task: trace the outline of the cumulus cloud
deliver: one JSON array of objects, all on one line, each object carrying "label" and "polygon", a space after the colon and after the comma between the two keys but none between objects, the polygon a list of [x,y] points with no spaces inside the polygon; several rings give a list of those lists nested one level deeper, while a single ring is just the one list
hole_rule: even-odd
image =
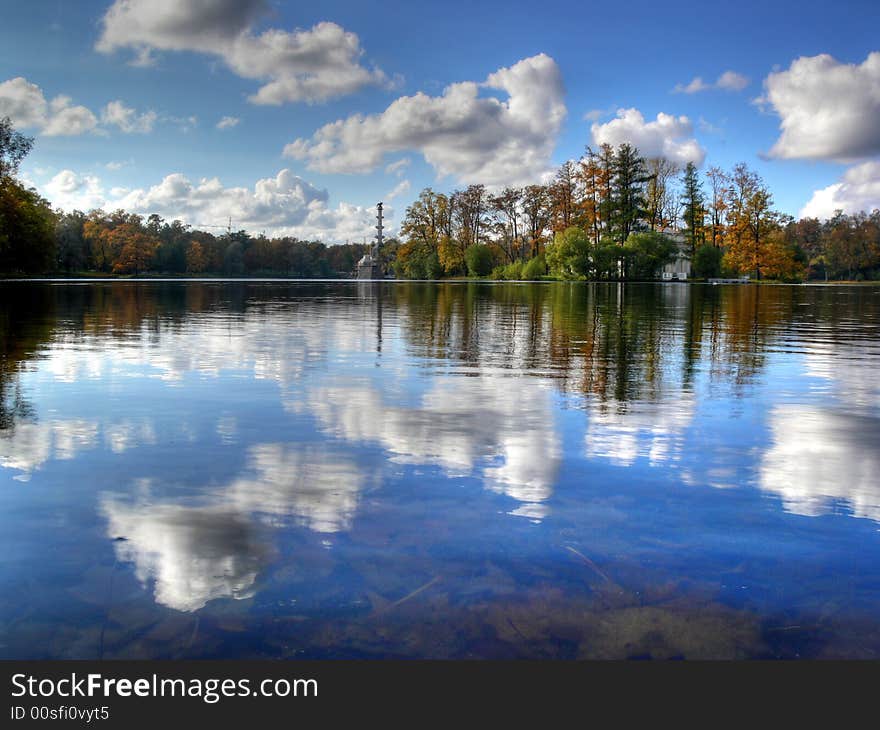
[{"label": "cumulus cloud", "polygon": [[150,133],[160,116],[152,110],[140,113],[120,100],[109,101],[100,112],[100,127],[98,116],[85,106],[74,104],[69,96],[59,95],[48,101],[41,88],[21,76],[0,83],[0,117],[9,116],[17,127],[36,131],[47,136],[75,136],[90,132],[104,133],[108,127],[115,127],[124,133]]},{"label": "cumulus cloud", "polygon": [[862,211],[869,212],[880,208],[880,159],[863,163],[852,167],[845,172],[840,181],[814,192],[810,200],[800,212],[800,217],[815,217],[821,219],[832,218],[837,210],[852,214]]},{"label": "cumulus cloud", "polygon": [[28,129],[36,129],[46,136],[73,136],[96,130],[98,122],[96,117],[86,106],[74,105],[68,96],[60,95],[47,102],[41,88],[22,77],[17,77],[0,83],[0,117],[9,116],[17,127]]},{"label": "cumulus cloud", "polygon": [[153,51],[191,51],[219,56],[233,72],[242,77],[266,82],[250,99],[253,103],[277,105],[287,102],[318,102],[353,92],[366,85],[383,83],[388,80],[382,70],[363,66],[359,37],[332,22],[321,22],[309,29],[284,30],[272,28],[258,34],[253,31],[254,24],[269,9],[265,0],[116,0],[102,18],[102,33],[96,45],[98,51],[108,53],[124,48],[134,49],[137,65],[148,65],[155,60]]},{"label": "cumulus cloud", "polygon": [[[268,235],[289,235],[332,242],[361,238],[374,229],[373,210],[342,202],[332,209],[328,204],[329,194],[283,168],[273,177],[258,180],[253,187],[227,187],[217,178],[207,178],[194,182],[182,173],[171,173],[153,186],[128,190],[116,189],[106,192],[98,176],[63,170],[42,187],[41,192],[54,204],[65,209],[81,209],[102,208],[106,210],[122,209],[143,214],[156,213],[168,219],[178,219],[193,226],[222,224],[231,216],[236,226],[255,232],[265,231]],[[394,208],[386,208],[386,213],[393,229]]]},{"label": "cumulus cloud", "polygon": [[718,77],[715,82],[707,82],[698,76],[694,78],[687,84],[677,84],[673,90],[676,93],[692,94],[710,90],[742,91],[749,83],[749,79],[743,75],[731,70],[727,70]]},{"label": "cumulus cloud", "polygon": [[615,146],[624,143],[633,144],[645,157],[664,157],[681,165],[691,161],[700,166],[705,158],[705,150],[692,135],[694,126],[686,115],[677,117],[660,112],[655,120],[646,122],[642,114],[637,108],[618,109],[616,118],[606,123],[594,123],[591,128],[594,145],[608,144]]},{"label": "cumulus cloud", "polygon": [[101,119],[104,124],[118,127],[123,133],[148,133],[152,131],[158,115],[152,110],[139,114],[135,109],[128,107],[121,100],[116,100],[107,104],[103,109]]},{"label": "cumulus cloud", "polygon": [[66,210],[87,210],[103,206],[106,199],[105,192],[98,176],[87,174],[79,174],[66,168],[53,176],[43,187],[43,193],[54,205]]},{"label": "cumulus cloud", "polygon": [[880,153],[880,52],[872,52],[862,64],[844,64],[827,54],[796,59],[788,69],[770,74],[764,81],[765,93],[757,102],[770,107],[780,116],[781,135],[769,152],[771,157],[840,160],[853,160]]},{"label": "cumulus cloud", "polygon": [[24,77],[17,77],[0,83],[0,116],[9,116],[15,125],[25,128],[40,128],[45,125],[48,109],[48,104],[39,86],[29,82]]},{"label": "cumulus cloud", "polygon": [[[566,114],[561,73],[555,61],[544,53],[494,72],[482,83],[462,82],[449,85],[438,98],[421,93],[398,98],[382,113],[366,116],[359,114],[323,126],[309,139],[300,138],[285,147],[284,154],[289,157],[306,160],[310,169],[328,173],[366,173],[378,168],[387,153],[408,150],[420,152],[441,176],[453,175],[463,182],[480,182],[492,185],[532,182],[548,169],[558,133]],[[479,95],[482,89],[505,92],[507,99]]]},{"label": "cumulus cloud", "polygon": [[240,123],[240,118],[231,116],[223,116],[220,120],[216,125],[216,129],[224,130],[233,128]]}]

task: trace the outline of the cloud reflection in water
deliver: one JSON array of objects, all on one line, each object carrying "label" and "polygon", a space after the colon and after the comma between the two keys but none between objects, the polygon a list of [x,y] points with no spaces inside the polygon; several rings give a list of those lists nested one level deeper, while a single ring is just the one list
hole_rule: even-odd
[{"label": "cloud reflection in water", "polygon": [[250,448],[247,475],[202,497],[197,504],[179,504],[169,500],[127,502],[117,495],[106,495],[100,505],[119,560],[134,563],[136,577],[145,585],[152,582],[156,602],[181,611],[196,611],[215,598],[247,599],[253,595],[252,584],[272,553],[262,525],[279,526],[289,517],[317,533],[334,533],[351,528],[364,476],[357,466],[321,444],[263,444]]},{"label": "cloud reflection in water", "polygon": [[546,501],[550,498],[561,461],[561,438],[556,430],[549,386],[538,379],[530,379],[524,383],[512,378],[454,377],[438,377],[415,405],[391,405],[368,381],[312,388],[308,397],[309,407],[325,432],[350,443],[378,443],[391,455],[391,459],[401,463],[439,466],[450,475],[468,475],[480,470],[485,484],[491,490],[505,494],[529,507],[516,513],[538,520],[548,514]]}]

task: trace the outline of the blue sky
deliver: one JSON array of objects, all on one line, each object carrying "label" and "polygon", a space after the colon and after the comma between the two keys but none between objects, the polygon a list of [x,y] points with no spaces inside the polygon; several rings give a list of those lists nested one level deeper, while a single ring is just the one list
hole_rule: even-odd
[{"label": "blue sky", "polygon": [[[518,184],[539,178],[563,160],[580,156],[586,144],[629,139],[646,151],[725,168],[744,160],[766,179],[782,212],[827,215],[835,206],[851,210],[880,206],[880,59],[880,7],[875,3],[745,2],[724,6],[708,3],[380,3],[330,2],[312,4],[255,0],[109,0],[75,2],[4,2],[0,41],[0,110],[38,140],[22,172],[48,199],[65,208],[120,205],[204,225],[224,225],[231,215],[236,226],[339,240],[369,236],[370,208],[378,199],[388,200],[393,222],[424,185],[446,190],[467,183]],[[489,79],[445,95],[446,86]]]}]

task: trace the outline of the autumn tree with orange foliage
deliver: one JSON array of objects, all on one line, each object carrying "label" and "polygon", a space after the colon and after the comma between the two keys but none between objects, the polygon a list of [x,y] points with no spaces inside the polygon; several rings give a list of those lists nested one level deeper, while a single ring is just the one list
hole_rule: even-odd
[{"label": "autumn tree with orange foliage", "polygon": [[204,246],[198,241],[192,241],[189,245],[186,252],[186,258],[187,272],[192,273],[202,273],[207,269],[208,261]]},{"label": "autumn tree with orange foliage", "polygon": [[155,255],[159,245],[159,240],[153,236],[130,223],[125,223],[113,229],[104,231],[100,234],[107,239],[110,249],[116,253],[112,269],[113,273],[132,273],[136,275],[148,269]]}]

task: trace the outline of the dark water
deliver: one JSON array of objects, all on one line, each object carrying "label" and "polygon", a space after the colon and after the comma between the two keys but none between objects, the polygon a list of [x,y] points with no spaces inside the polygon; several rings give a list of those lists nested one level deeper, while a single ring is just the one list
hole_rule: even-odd
[{"label": "dark water", "polygon": [[0,285],[0,658],[367,657],[707,658],[880,657],[880,288],[669,285],[115,282]]}]

